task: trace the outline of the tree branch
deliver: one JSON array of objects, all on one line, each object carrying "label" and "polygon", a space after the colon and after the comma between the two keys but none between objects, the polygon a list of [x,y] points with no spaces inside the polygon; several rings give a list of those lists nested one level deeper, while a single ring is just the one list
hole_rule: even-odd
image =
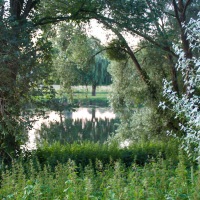
[{"label": "tree branch", "polygon": [[134,50],[134,54],[136,54],[143,49],[148,47],[149,46],[144,46],[140,48],[135,51]]},{"label": "tree branch", "polygon": [[3,19],[3,17],[5,9],[4,5],[1,6],[0,18]]},{"label": "tree branch", "polygon": [[41,19],[36,23],[35,22],[35,26],[46,25],[46,24],[55,23],[63,21],[72,19],[71,16],[67,16],[69,17],[45,17]]},{"label": "tree branch", "polygon": [[35,22],[35,26],[45,25],[46,24],[55,23],[68,20],[74,20],[83,19],[87,20],[91,19],[91,17],[87,17],[79,16],[79,14],[82,10],[83,5],[84,7],[84,2],[79,9],[72,15],[64,17],[45,17],[41,19],[36,23]]},{"label": "tree branch", "polygon": [[[145,70],[143,69],[142,68],[140,64],[135,56],[134,52],[131,49],[127,43],[125,39],[121,33],[116,29],[112,26],[106,22],[104,21],[105,22],[101,22],[110,29],[116,34],[120,41],[121,40],[125,46],[125,48],[123,50],[129,55],[132,60],[141,79],[147,86],[148,87],[150,92],[153,92],[151,91],[155,90],[154,93],[156,90],[152,83],[150,78]],[[153,97],[152,95],[152,98],[156,98],[155,94]]]},{"label": "tree branch", "polygon": [[186,11],[188,6],[191,4],[192,0],[187,0],[184,7],[183,12],[182,12],[185,17],[185,15]]},{"label": "tree branch", "polygon": [[92,55],[91,59],[92,58],[104,51],[112,49],[116,49],[113,47],[106,47],[108,48],[101,49],[101,50],[97,52],[93,55]]},{"label": "tree branch", "polygon": [[169,52],[172,55],[177,58],[178,57],[173,51],[172,52],[168,46],[164,46],[160,44],[155,41],[149,36],[145,34],[141,33],[143,32],[137,31],[137,30],[130,27],[128,27],[124,28],[121,24],[117,22],[113,19],[108,18],[100,15],[96,15],[96,16],[91,17],[99,21],[104,24],[105,23],[103,22],[108,23],[117,24],[115,25],[119,26],[119,28],[126,29],[126,30],[131,32],[145,39],[151,43],[165,51]]},{"label": "tree branch", "polygon": [[34,0],[36,1],[30,0],[28,0],[26,4],[26,6],[23,13],[22,18],[26,18],[29,14],[32,9],[37,5],[38,2],[39,4],[39,0]]},{"label": "tree branch", "polygon": [[178,7],[176,2],[177,1],[173,0],[173,4],[176,20],[177,18],[178,23],[180,28],[182,28],[181,21],[179,15]]}]

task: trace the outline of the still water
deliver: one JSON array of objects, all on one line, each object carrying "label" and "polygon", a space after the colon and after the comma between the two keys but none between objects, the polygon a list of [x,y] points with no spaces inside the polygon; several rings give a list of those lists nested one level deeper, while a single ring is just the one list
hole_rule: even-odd
[{"label": "still water", "polygon": [[117,121],[115,113],[108,107],[104,108],[90,108],[82,107],[77,109],[74,112],[64,111],[61,115],[55,111],[51,111],[46,114],[49,118],[41,118],[36,121],[33,126],[33,129],[28,132],[29,139],[26,145],[26,149],[35,149],[37,145],[38,145],[45,141],[51,144],[52,143],[58,141],[61,143],[79,141],[88,140],[102,143],[115,131],[117,127],[116,123]]}]

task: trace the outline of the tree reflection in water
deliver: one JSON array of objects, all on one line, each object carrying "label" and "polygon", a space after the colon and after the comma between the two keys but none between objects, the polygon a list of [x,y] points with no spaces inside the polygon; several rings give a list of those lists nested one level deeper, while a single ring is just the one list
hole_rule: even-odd
[{"label": "tree reflection in water", "polygon": [[84,141],[84,140],[97,142],[101,143],[105,142],[110,135],[115,131],[117,127],[116,123],[118,119],[100,119],[96,118],[92,120],[82,119],[75,119],[77,120],[69,119],[65,119],[63,123],[64,124],[57,122],[50,122],[50,124],[43,124],[41,125],[41,129],[37,131],[36,138],[36,142],[38,143],[42,143],[45,141],[50,144],[54,143],[54,142],[58,141],[62,144],[66,143],[72,143],[75,141]]},{"label": "tree reflection in water", "polygon": [[[71,143],[75,141],[82,141],[86,140],[103,143],[115,131],[117,127],[118,120],[113,112],[108,108],[78,108],[75,112],[69,113],[71,112],[64,112],[62,116],[55,112],[49,112],[47,115],[50,117],[46,119],[41,119],[36,122],[33,129],[29,133],[29,142],[27,143],[28,149],[32,149],[36,148],[36,143],[39,144],[43,143],[45,141],[51,144],[58,140],[62,144],[67,142]],[[59,118],[62,117],[62,120]]]}]

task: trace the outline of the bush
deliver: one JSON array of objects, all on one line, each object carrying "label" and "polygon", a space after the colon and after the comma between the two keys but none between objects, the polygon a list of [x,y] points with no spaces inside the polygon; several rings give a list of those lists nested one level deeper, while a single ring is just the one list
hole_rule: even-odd
[{"label": "bush", "polygon": [[38,160],[42,165],[49,164],[53,169],[58,163],[66,163],[69,159],[74,160],[75,163],[84,167],[91,163],[94,167],[96,160],[101,160],[103,165],[110,164],[111,161],[115,162],[119,160],[123,163],[128,167],[134,162],[139,165],[142,166],[154,159],[156,160],[159,157],[165,159],[170,159],[176,165],[178,159],[177,156],[178,148],[178,144],[174,142],[170,141],[171,142],[154,142],[134,144],[128,148],[119,149],[117,145],[111,145],[95,143],[91,142],[77,143],[62,145],[58,143],[54,143],[53,145],[44,144],[43,146],[38,148],[38,149],[31,153],[32,157]]}]

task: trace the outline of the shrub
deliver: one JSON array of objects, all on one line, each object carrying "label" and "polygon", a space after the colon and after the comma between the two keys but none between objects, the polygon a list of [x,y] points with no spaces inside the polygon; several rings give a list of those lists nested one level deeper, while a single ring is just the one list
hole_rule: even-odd
[{"label": "shrub", "polygon": [[144,165],[149,162],[153,159],[158,159],[156,158],[161,157],[164,159],[171,159],[174,164],[178,163],[177,162],[177,158],[178,144],[172,141],[168,142],[161,142],[155,142],[143,143],[133,144],[128,148],[119,149],[118,146],[114,145],[102,144],[90,142],[77,143],[62,145],[59,143],[55,143],[52,145],[45,144],[41,147],[40,147],[32,153],[32,157],[37,159],[42,165],[49,164],[53,169],[58,163],[66,163],[69,159],[74,160],[76,164],[84,167],[91,163],[94,167],[96,160],[100,160],[105,165],[110,164],[111,160],[114,162],[119,160],[123,163],[128,167],[134,162],[139,165]]}]

